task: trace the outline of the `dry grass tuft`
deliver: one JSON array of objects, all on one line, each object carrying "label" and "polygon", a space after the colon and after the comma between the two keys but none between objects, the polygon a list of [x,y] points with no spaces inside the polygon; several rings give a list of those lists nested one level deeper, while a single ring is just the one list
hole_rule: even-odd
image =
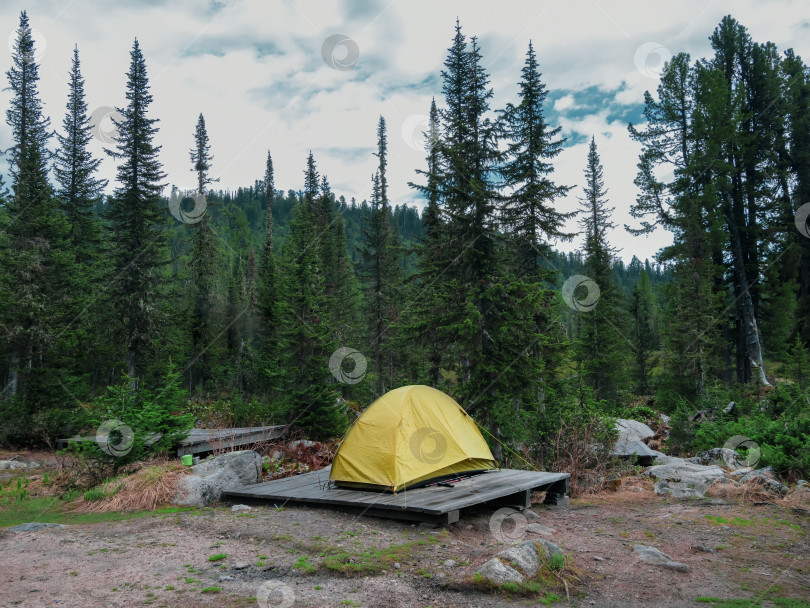
[{"label": "dry grass tuft", "polygon": [[768,492],[764,486],[753,480],[736,485],[732,483],[716,483],[711,485],[706,493],[708,497],[745,502],[772,502],[777,500],[781,501],[782,497],[775,493]]},{"label": "dry grass tuft", "polygon": [[163,460],[146,462],[141,469],[127,476],[107,481],[92,490],[97,496],[104,496],[96,500],[87,500],[87,495],[79,499],[72,510],[78,512],[108,512],[153,510],[170,502],[177,492],[177,482],[180,477],[189,472],[189,468],[177,463]]}]

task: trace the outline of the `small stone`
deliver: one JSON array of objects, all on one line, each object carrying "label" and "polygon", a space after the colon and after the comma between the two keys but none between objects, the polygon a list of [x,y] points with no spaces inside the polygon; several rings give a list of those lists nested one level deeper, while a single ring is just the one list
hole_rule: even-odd
[{"label": "small stone", "polygon": [[464,526],[465,531],[466,530],[469,530],[473,528],[474,527],[470,524],[468,524]]},{"label": "small stone", "polygon": [[537,513],[530,509],[524,509],[526,510],[522,511],[523,515],[528,519],[537,519],[537,520],[541,519],[540,515],[537,514]]},{"label": "small stone", "polygon": [[446,567],[452,567],[454,566],[456,562],[454,560],[450,559],[448,559],[442,564]]},{"label": "small stone", "polygon": [[394,563],[394,568],[396,569],[400,569],[400,564],[397,562]]},{"label": "small stone", "polygon": [[253,510],[250,506],[242,504],[237,504],[239,505],[234,505],[231,507],[231,511],[234,512],[247,512]]},{"label": "small stone", "polygon": [[685,573],[690,571],[690,567],[685,564],[673,561],[671,557],[652,547],[641,545],[634,545],[633,550],[640,559],[650,564]]},{"label": "small stone", "polygon": [[221,575],[218,577],[218,581],[220,582],[231,581],[236,580],[232,577],[227,575]]},{"label": "small stone", "polygon": [[604,561],[604,558],[603,558],[599,556],[595,556],[593,557],[594,561],[598,561],[599,562]]},{"label": "small stone", "polygon": [[697,546],[692,546],[691,549],[696,552],[714,553],[717,552],[713,549],[705,545],[695,545]]},{"label": "small stone", "polygon": [[529,532],[544,535],[551,535],[555,530],[553,529],[538,523],[532,523],[527,525],[526,530]]},{"label": "small stone", "polygon": [[231,567],[235,570],[241,570],[245,569],[249,567],[249,564],[244,562],[239,562],[241,563],[236,563]]}]

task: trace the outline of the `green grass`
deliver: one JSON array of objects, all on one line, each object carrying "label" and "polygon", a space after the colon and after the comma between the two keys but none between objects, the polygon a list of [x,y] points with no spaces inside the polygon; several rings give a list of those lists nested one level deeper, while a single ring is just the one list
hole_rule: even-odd
[{"label": "green grass", "polygon": [[714,516],[706,514],[705,517],[709,520],[715,523],[720,524],[729,524],[741,526],[746,527],[751,527],[757,524],[752,520],[735,517],[728,519],[718,516]]},{"label": "green grass", "polygon": [[214,586],[210,587],[207,587],[200,590],[201,593],[220,593],[221,591],[220,587]]},{"label": "green grass", "polygon": [[220,554],[216,554],[209,557],[208,560],[210,562],[214,562],[222,560],[226,558],[227,554],[222,553]]},{"label": "green grass", "polygon": [[324,557],[323,564],[326,568],[346,574],[376,573],[388,569],[396,562],[403,562],[407,560],[417,545],[432,545],[438,542],[435,538],[431,537],[425,539],[392,546],[380,550],[352,551],[333,547],[325,549],[320,555]]},{"label": "green grass", "polygon": [[309,562],[309,556],[304,555],[299,557],[293,567],[305,573],[310,573],[314,572],[317,568],[315,565]]}]

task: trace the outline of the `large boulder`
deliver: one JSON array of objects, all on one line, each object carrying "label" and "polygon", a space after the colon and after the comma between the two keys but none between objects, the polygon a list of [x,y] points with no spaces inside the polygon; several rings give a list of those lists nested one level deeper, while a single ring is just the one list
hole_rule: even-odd
[{"label": "large boulder", "polygon": [[741,483],[752,482],[761,485],[765,491],[774,494],[784,497],[788,491],[787,487],[776,479],[773,473],[773,470],[771,466],[750,471],[738,479]]},{"label": "large boulder", "polygon": [[611,455],[621,457],[634,457],[641,464],[645,466],[650,465],[658,453],[646,445],[643,440],[655,435],[654,431],[646,424],[638,421],[626,419],[617,419],[615,427],[619,435],[611,451]]},{"label": "large boulder", "polygon": [[500,586],[507,582],[519,583],[536,575],[541,565],[556,555],[565,556],[559,546],[547,540],[540,540],[536,541],[524,541],[499,553],[494,557],[483,564],[476,572],[476,576],[494,585]]},{"label": "large boulder", "polygon": [[243,486],[257,483],[261,480],[262,466],[262,459],[259,454],[251,450],[230,452],[202,462],[192,468],[192,474],[181,477],[178,483],[178,491],[173,500],[175,504],[194,506],[203,506],[219,500],[222,493],[228,490],[234,490]]},{"label": "large boulder", "polygon": [[540,566],[537,548],[531,541],[525,541],[500,553],[497,556],[506,563],[517,569],[529,577],[534,576],[537,572]]},{"label": "large boulder", "polygon": [[724,481],[728,479],[724,471],[719,466],[706,466],[685,462],[680,463],[675,463],[652,466],[644,472],[644,475],[668,482],[682,482],[686,484],[704,484],[708,485],[720,481]]},{"label": "large boulder", "polygon": [[736,451],[726,448],[716,448],[699,453],[694,457],[686,459],[686,462],[703,465],[718,465],[725,466],[730,469],[736,469],[740,468],[744,465]]},{"label": "large boulder", "polygon": [[647,424],[635,420],[623,419],[617,419],[615,427],[619,434],[617,442],[635,441],[633,440],[642,441],[656,434]]},{"label": "large boulder", "polygon": [[708,487],[705,483],[695,483],[671,482],[660,480],[655,483],[654,490],[655,494],[664,496],[668,495],[674,498],[704,498]]}]

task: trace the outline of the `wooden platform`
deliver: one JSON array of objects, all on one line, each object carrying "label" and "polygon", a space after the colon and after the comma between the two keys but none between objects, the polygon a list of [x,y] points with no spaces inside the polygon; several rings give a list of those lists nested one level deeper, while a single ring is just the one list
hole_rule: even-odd
[{"label": "wooden platform", "polygon": [[[249,427],[223,429],[213,429],[197,428],[191,429],[187,438],[179,442],[176,447],[176,453],[178,457],[188,454],[194,455],[204,453],[211,452],[215,449],[226,449],[243,446],[249,446],[262,441],[270,441],[280,438],[285,434],[287,426],[273,426]],[[96,441],[93,436],[57,439],[57,449],[67,448],[69,440],[84,441]],[[145,440],[147,444],[158,440],[159,434]]]},{"label": "wooden platform", "polygon": [[454,483],[454,487],[432,486],[406,490],[397,493],[339,488],[329,483],[329,467],[319,471],[247,486],[223,493],[223,500],[250,502],[271,502],[279,505],[289,503],[332,506],[358,511],[365,515],[432,522],[438,524],[448,524],[458,521],[462,510],[483,505],[510,506],[521,510],[531,505],[531,491],[547,491],[547,501],[555,505],[558,497],[568,494],[569,474],[505,469],[482,473]]}]

